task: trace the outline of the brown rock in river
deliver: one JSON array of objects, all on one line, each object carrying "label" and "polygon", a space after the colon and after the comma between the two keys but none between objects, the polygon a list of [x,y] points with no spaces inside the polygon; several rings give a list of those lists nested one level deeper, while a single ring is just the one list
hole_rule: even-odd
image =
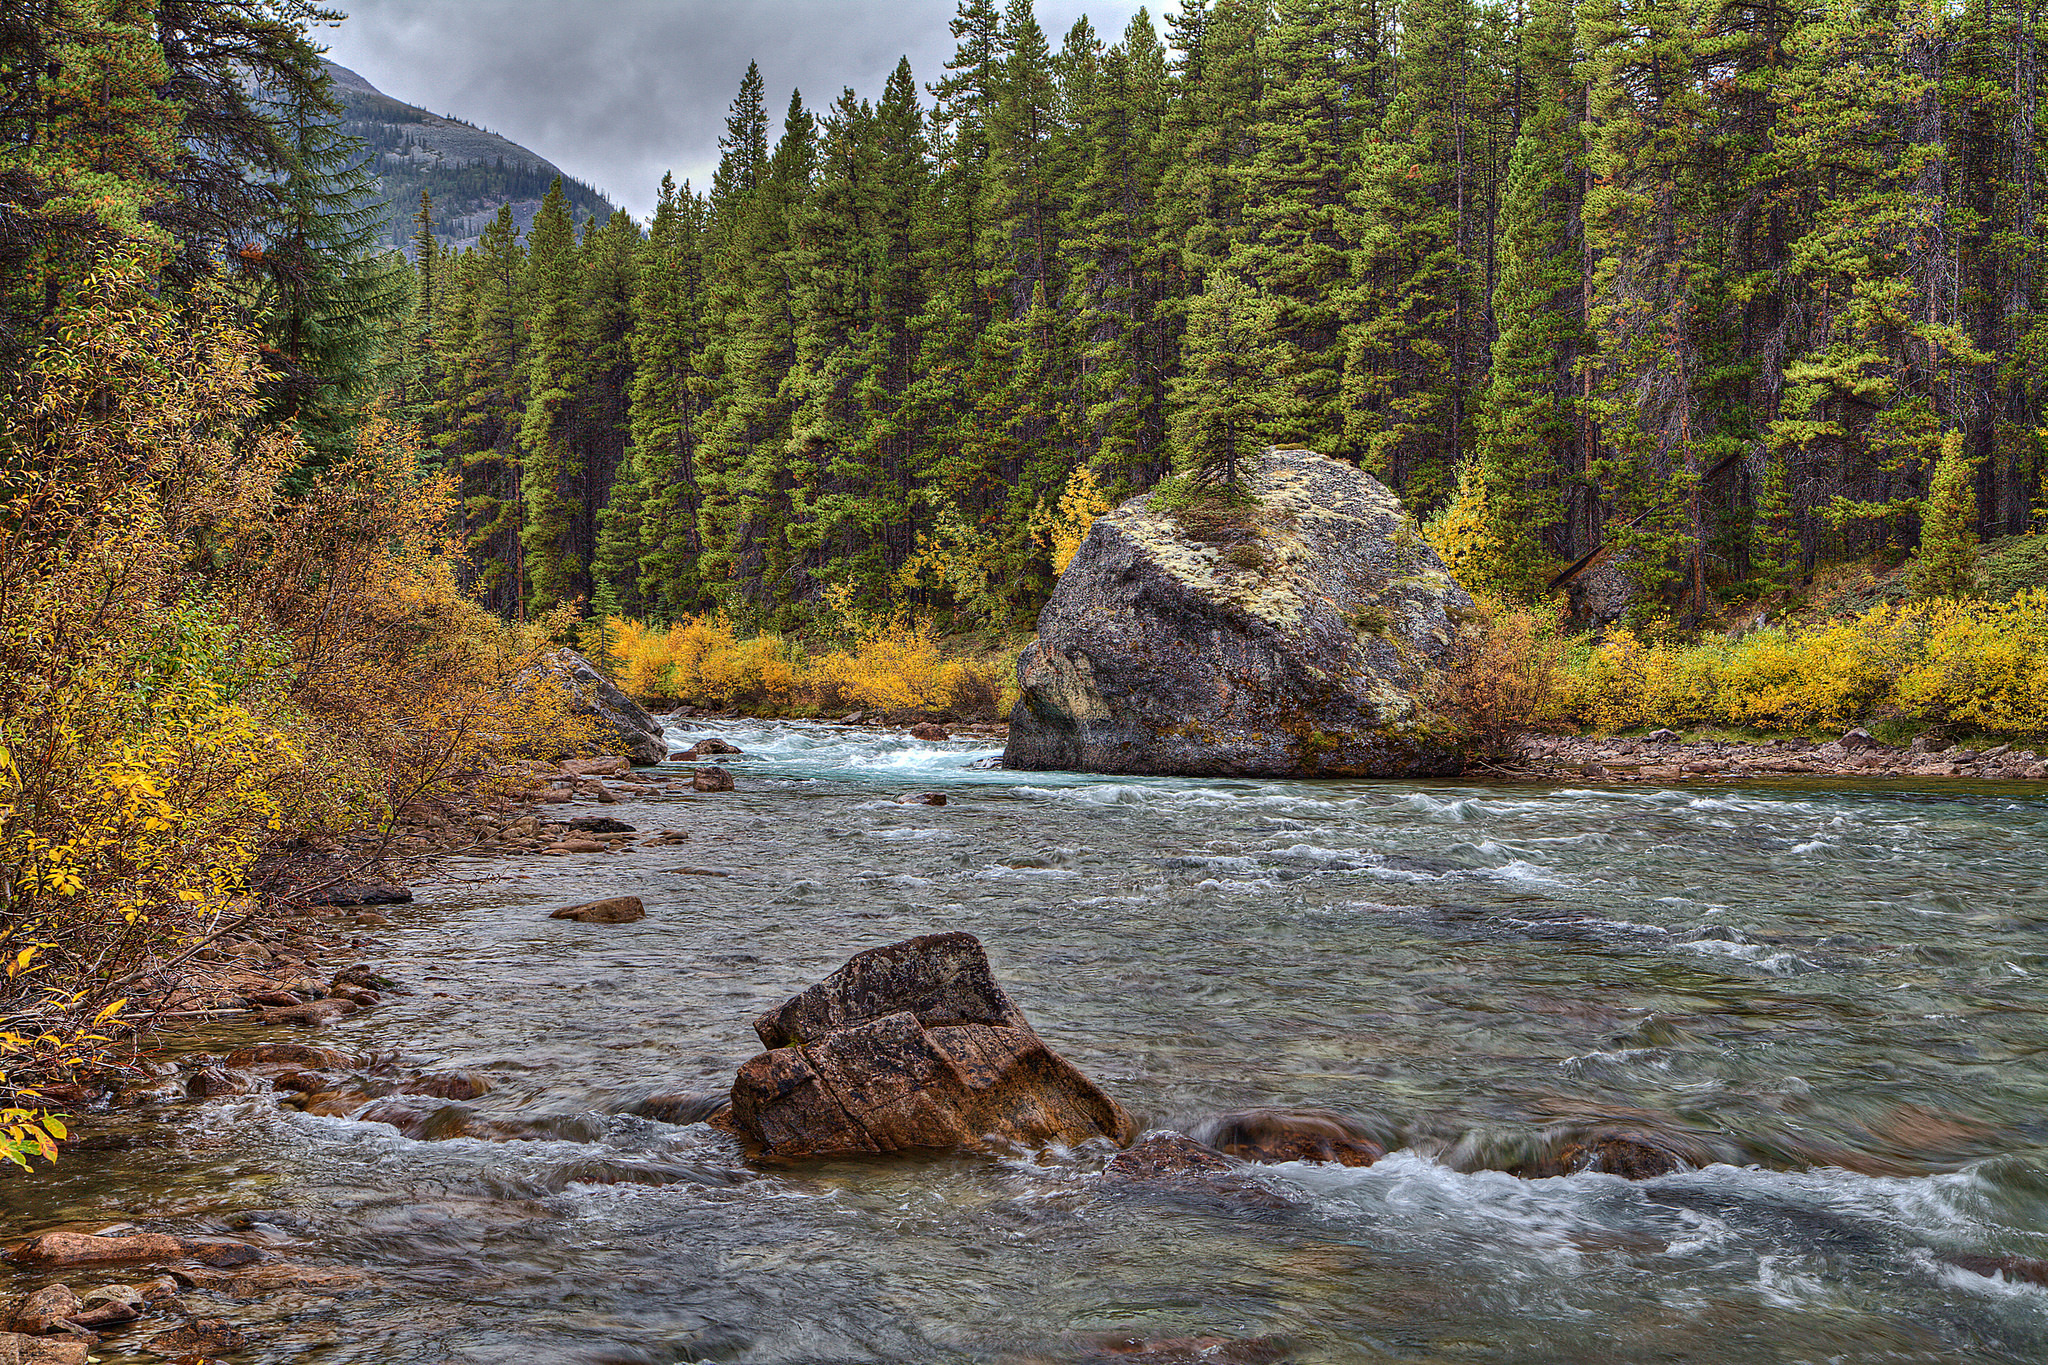
[{"label": "brown rock in river", "polygon": [[693,790],[700,792],[715,792],[730,791],[734,789],[732,774],[725,768],[715,765],[697,768],[693,781]]},{"label": "brown rock in river", "polygon": [[402,1085],[397,1093],[426,1096],[457,1101],[463,1101],[481,1097],[493,1088],[489,1079],[478,1072],[464,1070],[454,1072],[425,1074]]},{"label": "brown rock in river", "polygon": [[171,1235],[146,1233],[127,1236],[103,1236],[66,1232],[51,1232],[37,1238],[15,1251],[10,1258],[17,1265],[32,1267],[66,1267],[123,1264],[177,1259],[183,1254],[184,1246],[180,1239]]},{"label": "brown rock in river", "polygon": [[55,1330],[81,1310],[81,1302],[72,1290],[64,1284],[56,1284],[33,1293],[14,1306],[8,1326],[15,1332],[35,1336]]},{"label": "brown rock in river", "polygon": [[264,1024],[293,1024],[326,1025],[356,1012],[359,1007],[349,1000],[323,999],[294,1006],[261,1010],[257,1019]]},{"label": "brown rock in river", "polygon": [[1104,1169],[1103,1180],[1111,1186],[1128,1186],[1198,1195],[1222,1195],[1237,1203],[1268,1208],[1290,1208],[1294,1201],[1257,1183],[1245,1163],[1180,1133],[1164,1132],[1151,1134],[1114,1157]]},{"label": "brown rock in river", "polygon": [[951,733],[940,725],[929,722],[920,722],[910,727],[909,732],[913,738],[928,741],[942,741],[951,739]]},{"label": "brown rock in river", "polygon": [[645,916],[644,907],[639,897],[623,896],[562,908],[551,913],[550,918],[597,924],[621,924],[642,920]]},{"label": "brown rock in river", "polygon": [[1372,1164],[1386,1154],[1386,1148],[1372,1139],[1356,1121],[1329,1110],[1261,1108],[1227,1112],[1196,1129],[1197,1138],[1226,1155],[1260,1163],[1330,1162],[1353,1167]]},{"label": "brown rock in river", "polygon": [[335,1049],[295,1043],[255,1045],[238,1049],[226,1058],[227,1065],[233,1069],[272,1065],[284,1065],[296,1068],[316,1068],[343,1069],[351,1065],[351,1057]]},{"label": "brown rock in river", "polygon": [[89,1347],[86,1340],[44,1339],[13,1333],[0,1332],[0,1365],[88,1365]]},{"label": "brown rock in river", "polygon": [[91,1290],[80,1302],[80,1308],[69,1320],[76,1326],[95,1329],[133,1321],[143,1316],[148,1307],[143,1293],[133,1285],[105,1285]]},{"label": "brown rock in river", "polygon": [[993,978],[984,950],[972,935],[955,933],[922,937],[857,955],[834,974],[757,1020],[755,1030],[770,1050],[741,1066],[732,1090],[731,1127],[763,1155],[785,1159],[921,1149],[980,1149],[991,1141],[1035,1147],[1105,1137],[1124,1143],[1136,1132],[1130,1116],[1077,1069],[1046,1047]]},{"label": "brown rock in river", "polygon": [[185,1325],[157,1335],[149,1341],[149,1349],[160,1355],[176,1357],[223,1355],[238,1350],[248,1343],[248,1337],[223,1318],[199,1318]]}]

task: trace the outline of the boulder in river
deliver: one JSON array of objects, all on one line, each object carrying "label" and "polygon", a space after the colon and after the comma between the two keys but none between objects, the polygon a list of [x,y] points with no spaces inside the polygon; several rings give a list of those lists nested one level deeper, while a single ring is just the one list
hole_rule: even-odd
[{"label": "boulder in river", "polygon": [[693,780],[693,789],[698,792],[718,792],[734,790],[733,776],[728,769],[715,765],[709,765],[696,769]]},{"label": "boulder in river", "polygon": [[638,921],[645,917],[644,906],[639,897],[620,896],[562,908],[550,913],[550,919],[561,919],[593,924],[620,924]]},{"label": "boulder in river", "polygon": [[995,980],[981,943],[966,932],[917,938],[859,954],[823,981],[762,1016],[754,1026],[767,1050],[742,1066],[733,1084],[729,1125],[761,1155],[786,1159],[911,1150],[982,1149],[993,1143],[1034,1147],[1104,1138],[1126,1143],[1136,1131],[1130,1116],[1081,1072],[1046,1046]]},{"label": "boulder in river", "polygon": [[621,748],[635,766],[648,766],[664,762],[669,752],[661,723],[624,693],[583,656],[572,650],[564,649],[547,656],[542,665],[571,694],[577,713],[595,718],[599,722],[601,745]]},{"label": "boulder in river", "polygon": [[1247,466],[1240,481],[1255,503],[1233,517],[1183,517],[1144,494],[1096,521],[1038,617],[1036,640],[1022,653],[1004,765],[1019,769],[1191,775],[1402,775],[1455,773],[1462,758],[1431,732],[1424,699],[1434,677],[1451,659],[1459,623],[1474,605],[1407,520],[1394,494],[1350,464],[1298,449],[1273,449]]}]

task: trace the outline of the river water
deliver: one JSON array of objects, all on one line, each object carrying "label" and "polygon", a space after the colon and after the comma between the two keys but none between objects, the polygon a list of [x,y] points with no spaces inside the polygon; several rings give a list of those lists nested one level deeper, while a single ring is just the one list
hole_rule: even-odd
[{"label": "river water", "polygon": [[[367,1268],[378,1290],[224,1308],[258,1336],[237,1361],[513,1362],[1618,1361],[2039,1361],[2048,1357],[2048,1293],[1981,1258],[2048,1260],[2048,809],[2035,788],[1719,786],[1677,790],[1110,778],[985,770],[988,749],[827,725],[714,723],[671,738],[717,734],[741,745],[737,792],[605,806],[642,830],[687,830],[684,845],[560,858],[448,860],[362,958],[412,988],[316,1039],[420,1068],[480,1070],[497,1088],[464,1107],[527,1139],[413,1141],[382,1125],[293,1113],[264,1096],[166,1103],[99,1121],[140,1126],[126,1149],[73,1152],[49,1178],[0,1184],[19,1227],[123,1215],[166,1230],[236,1231],[293,1258]],[[1103,1151],[888,1159],[753,1170],[716,1134],[621,1112],[653,1090],[721,1090],[756,1045],[750,1021],[864,947],[957,928],[974,932],[1038,1031],[1152,1127],[1182,1127],[1243,1105],[1315,1105],[1358,1115],[1395,1150],[1373,1167],[1257,1167],[1269,1200],[1147,1191],[1102,1182]],[[1620,1125],[1694,1144],[1701,1166],[1637,1183],[1598,1173],[1525,1180],[1506,1172],[1586,1124]],[[610,893],[642,896],[648,919],[616,928],[547,920],[550,908]],[[256,1035],[225,1025],[187,1044],[217,1050]],[[894,802],[925,789],[949,795],[943,808]]]}]

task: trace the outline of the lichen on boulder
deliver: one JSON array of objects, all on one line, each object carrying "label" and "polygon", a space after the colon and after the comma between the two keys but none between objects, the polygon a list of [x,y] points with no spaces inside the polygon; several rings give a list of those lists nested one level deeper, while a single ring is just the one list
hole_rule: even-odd
[{"label": "lichen on boulder", "polygon": [[1452,661],[1459,625],[1474,607],[1383,485],[1349,464],[1298,448],[1274,448],[1242,472],[1245,512],[1222,534],[1144,494],[1097,520],[1039,616],[1037,639],[1022,654],[1005,767],[1136,774],[1393,776],[1454,773],[1461,756],[1431,725],[1426,700],[1432,678]]}]

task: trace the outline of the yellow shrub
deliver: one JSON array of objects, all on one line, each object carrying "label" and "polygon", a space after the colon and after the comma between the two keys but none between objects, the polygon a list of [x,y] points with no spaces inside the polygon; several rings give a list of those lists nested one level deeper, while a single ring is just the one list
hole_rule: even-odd
[{"label": "yellow shrub", "polygon": [[1567,712],[1597,729],[1614,730],[1656,724],[1806,729],[1839,727],[1887,714],[1933,722],[1955,722],[2014,737],[2048,733],[2048,590],[2036,589],[2001,603],[1941,600],[1875,608],[1855,619],[1759,630],[1737,641],[1648,647],[1626,631],[1577,656],[1568,668],[1562,691]]},{"label": "yellow shrub", "polygon": [[1112,505],[1092,470],[1083,464],[1071,474],[1064,487],[1056,509],[1048,509],[1041,503],[1032,519],[1033,542],[1049,549],[1054,574],[1063,573],[1075,556],[1095,520],[1112,510]]},{"label": "yellow shrub", "polygon": [[762,714],[860,709],[892,713],[968,716],[994,715],[1002,694],[1001,668],[969,660],[946,658],[929,624],[900,617],[879,624],[861,624],[850,648],[837,648],[812,656],[796,643],[772,632],[741,639],[727,617],[692,617],[657,632],[635,622],[613,617],[612,653],[622,687],[631,695]]},{"label": "yellow shrub", "polygon": [[1958,721],[2000,733],[2025,736],[2048,734],[2048,589],[2036,588],[2003,602],[1959,604],[1930,628],[1918,661],[1906,671],[1898,686],[1898,700],[1933,719]]}]

